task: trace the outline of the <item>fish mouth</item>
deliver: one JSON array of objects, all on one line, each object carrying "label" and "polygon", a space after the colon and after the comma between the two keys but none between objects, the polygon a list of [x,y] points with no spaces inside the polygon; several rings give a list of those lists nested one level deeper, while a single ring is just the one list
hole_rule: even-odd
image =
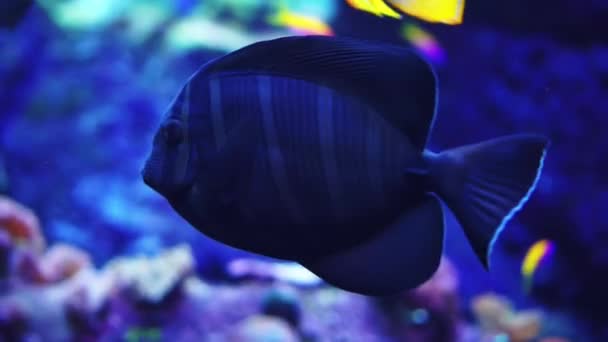
[{"label": "fish mouth", "polygon": [[140,173],[144,183],[150,187],[153,187],[152,182],[152,180],[149,169],[146,165],[141,171]]},{"label": "fish mouth", "polygon": [[196,183],[196,179],[191,182],[179,185],[175,184],[164,184],[158,180],[153,169],[147,163],[141,171],[141,176],[145,184],[152,189],[166,198],[170,201],[175,201],[177,202],[189,197]]},{"label": "fish mouth", "polygon": [[153,173],[148,163],[146,163],[146,164],[143,168],[140,173],[144,183],[151,188],[156,190],[156,183],[154,180]]}]

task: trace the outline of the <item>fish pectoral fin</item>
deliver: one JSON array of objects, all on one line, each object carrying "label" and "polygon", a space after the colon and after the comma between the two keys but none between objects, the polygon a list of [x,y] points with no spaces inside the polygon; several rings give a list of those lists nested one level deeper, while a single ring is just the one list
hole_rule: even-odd
[{"label": "fish pectoral fin", "polygon": [[423,150],[434,120],[438,96],[436,75],[428,62],[411,49],[399,46],[341,37],[313,36],[286,37],[254,43],[205,66],[204,72],[211,74],[224,72],[261,73],[285,76],[304,80],[328,87],[340,93],[355,97],[372,108],[376,112],[406,135],[418,150]]},{"label": "fish pectoral fin", "polygon": [[343,251],[327,256],[315,261],[300,262],[302,265],[330,284],[345,290],[366,295],[377,296],[392,295],[418,286],[431,277],[438,267],[442,255],[444,235],[444,219],[441,204],[433,195],[425,195],[423,200],[407,211],[373,238],[348,250]]}]

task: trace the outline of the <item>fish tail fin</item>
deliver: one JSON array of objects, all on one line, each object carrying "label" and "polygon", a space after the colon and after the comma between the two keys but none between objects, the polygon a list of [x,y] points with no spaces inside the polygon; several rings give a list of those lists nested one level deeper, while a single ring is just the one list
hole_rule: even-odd
[{"label": "fish tail fin", "polygon": [[533,191],[541,174],[544,160],[549,141],[542,136],[522,134],[502,137],[474,144],[451,149],[438,154],[425,151],[425,158],[430,166],[429,173],[432,191],[438,194],[452,211],[461,225],[474,251],[487,270],[490,266],[490,257],[494,243],[508,221],[525,203]]}]

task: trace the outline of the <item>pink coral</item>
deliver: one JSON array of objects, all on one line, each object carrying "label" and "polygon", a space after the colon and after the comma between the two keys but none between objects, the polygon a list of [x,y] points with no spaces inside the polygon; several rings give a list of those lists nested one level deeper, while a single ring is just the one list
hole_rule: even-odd
[{"label": "pink coral", "polygon": [[392,326],[393,333],[398,339],[420,341],[453,341],[456,337],[461,322],[459,306],[459,284],[457,272],[453,264],[444,256],[438,269],[430,279],[414,290],[408,291],[396,296],[385,298],[380,301],[388,315]]},{"label": "pink coral", "polygon": [[430,308],[453,313],[458,311],[458,290],[459,284],[457,271],[451,261],[445,257],[443,257],[438,269],[431,278],[417,288],[412,291],[411,294],[423,300]]},{"label": "pink coral", "polygon": [[89,267],[91,264],[89,254],[75,247],[64,244],[55,245],[45,252],[46,242],[40,228],[39,220],[31,210],[9,198],[0,195],[0,231],[2,238],[2,248],[7,264],[9,275],[19,279],[26,283],[45,284],[59,282],[72,276],[82,269]]},{"label": "pink coral", "polygon": [[45,282],[50,283],[62,281],[73,276],[81,270],[87,268],[91,267],[91,261],[88,253],[78,248],[65,244],[56,244],[49,249],[40,260],[39,265]]},{"label": "pink coral", "polygon": [[30,249],[38,253],[42,253],[46,245],[45,239],[41,232],[39,221],[36,215],[29,209],[9,198],[4,196],[0,196],[0,229],[8,232],[15,244],[22,244],[26,246]]},{"label": "pink coral", "polygon": [[17,276],[27,283],[46,284],[59,282],[67,279],[73,276],[81,270],[90,267],[91,263],[89,255],[85,252],[75,247],[63,244],[58,244],[52,246],[48,251],[41,256],[36,255],[28,250],[21,251],[16,258],[15,267]]}]

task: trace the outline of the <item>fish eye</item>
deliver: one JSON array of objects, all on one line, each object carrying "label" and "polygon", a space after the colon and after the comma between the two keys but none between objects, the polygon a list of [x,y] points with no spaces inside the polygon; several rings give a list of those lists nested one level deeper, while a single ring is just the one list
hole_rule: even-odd
[{"label": "fish eye", "polygon": [[184,133],[182,124],[177,120],[173,119],[166,123],[163,128],[163,135],[165,140],[168,145],[174,146],[180,144],[184,139]]}]

